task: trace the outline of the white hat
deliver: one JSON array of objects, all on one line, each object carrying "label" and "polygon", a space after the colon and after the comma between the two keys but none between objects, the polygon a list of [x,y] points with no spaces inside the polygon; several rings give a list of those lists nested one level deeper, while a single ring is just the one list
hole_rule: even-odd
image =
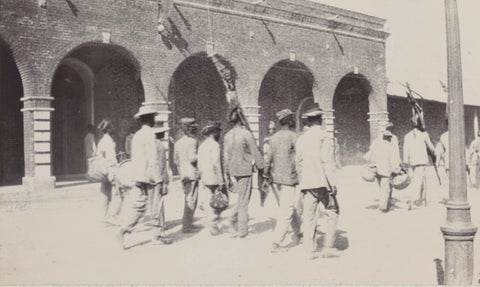
[{"label": "white hat", "polygon": [[155,127],[157,128],[153,128],[155,134],[161,133],[164,132],[168,131],[171,129],[168,127]]},{"label": "white hat", "polygon": [[152,106],[142,106],[139,108],[139,112],[134,115],[134,118],[137,119],[144,115],[154,114],[154,115],[158,113]]}]

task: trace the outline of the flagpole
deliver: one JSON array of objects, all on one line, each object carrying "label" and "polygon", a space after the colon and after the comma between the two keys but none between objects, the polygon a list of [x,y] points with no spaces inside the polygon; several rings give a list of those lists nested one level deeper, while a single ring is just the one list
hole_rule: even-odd
[{"label": "flagpole", "polygon": [[449,146],[449,200],[446,205],[447,211],[446,223],[441,228],[445,242],[445,284],[455,284],[468,285],[472,284],[473,268],[473,242],[477,229],[471,224],[470,207],[467,196],[465,148],[465,136],[461,57],[459,27],[457,4],[456,0],[445,0],[448,74],[448,98]]}]

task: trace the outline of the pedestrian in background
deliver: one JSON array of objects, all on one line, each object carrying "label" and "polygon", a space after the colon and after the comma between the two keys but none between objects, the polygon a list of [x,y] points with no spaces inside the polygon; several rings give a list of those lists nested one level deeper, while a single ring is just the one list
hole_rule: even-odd
[{"label": "pedestrian in background", "polygon": [[255,164],[261,174],[264,167],[264,160],[256,144],[255,138],[251,132],[247,130],[242,121],[238,109],[233,109],[229,117],[229,121],[234,127],[224,136],[224,169],[227,181],[227,186],[231,186],[230,181],[234,179],[233,192],[237,194],[237,204],[231,218],[231,222],[234,229],[236,229],[236,236],[243,238],[248,235],[248,205],[250,201],[252,186],[252,171]]},{"label": "pedestrian in background", "polygon": [[182,222],[182,231],[185,233],[195,232],[198,228],[193,225],[193,217],[197,206],[199,183],[199,177],[197,167],[197,149],[198,145],[196,137],[197,127],[198,126],[194,118],[181,118],[181,124],[184,135],[174,144],[174,161],[177,167],[180,177],[185,197],[184,204],[184,210]]},{"label": "pedestrian in background", "polygon": [[[329,221],[326,230],[324,246],[320,254],[323,257],[331,257],[338,256],[338,251],[334,248],[335,233],[338,217],[338,206],[335,199],[337,193],[334,162],[333,158],[332,143],[325,132],[322,127],[322,111],[318,106],[307,110],[305,114],[308,123],[309,129],[299,136],[296,145],[296,165],[299,181],[299,186],[303,195],[303,223],[304,245],[305,251],[308,259],[312,259],[316,258],[316,229],[318,216],[324,217],[329,206],[333,199],[336,207],[334,212],[329,214],[333,217]],[[317,214],[317,208],[322,209]]]},{"label": "pedestrian in background", "polygon": [[125,248],[124,241],[125,234],[131,233],[140,220],[144,216],[147,206],[147,200],[149,193],[153,192],[154,187],[164,181],[159,168],[156,141],[153,128],[154,124],[154,118],[157,112],[151,106],[141,106],[138,113],[134,117],[141,122],[141,128],[135,134],[132,140],[132,164],[134,185],[128,193],[127,198],[129,204],[126,216],[125,221],[121,228],[118,236],[123,248]]},{"label": "pedestrian in background", "polygon": [[97,147],[95,139],[95,128],[92,124],[88,124],[86,130],[86,134],[84,138],[85,155],[86,163],[86,168],[88,172],[90,160],[96,157],[97,153]]},{"label": "pedestrian in background", "polygon": [[198,167],[200,176],[200,180],[203,188],[201,192],[203,201],[202,202],[205,214],[205,223],[211,235],[219,235],[221,232],[218,226],[218,223],[221,211],[214,209],[210,204],[213,194],[218,190],[226,191],[224,177],[221,162],[221,154],[219,142],[221,129],[220,123],[209,121],[202,130],[202,135],[206,137],[204,141],[200,145],[198,151]]},{"label": "pedestrian in background", "polygon": [[[426,194],[427,190],[425,173],[427,164],[429,166],[429,154],[435,156],[435,150],[428,133],[423,129],[423,125],[419,117],[413,117],[412,119],[413,129],[405,135],[403,149],[404,155],[403,160],[409,167],[409,172],[412,179],[410,186],[413,196],[419,196],[413,203],[418,206],[422,205],[422,202],[426,207],[427,203]],[[437,161],[433,160],[434,164]]]},{"label": "pedestrian in background", "polygon": [[113,182],[117,165],[116,150],[116,145],[112,138],[113,128],[114,130],[111,120],[105,119],[97,126],[103,135],[98,144],[97,149],[97,153],[99,157],[103,158],[105,164],[106,170],[106,176],[101,182],[101,192],[104,196],[103,206],[104,208],[104,216],[106,221],[108,219],[109,211],[110,204],[112,200],[112,182]]},{"label": "pedestrian in background", "polygon": [[173,242],[165,236],[166,226],[165,211],[165,207],[164,203],[165,197],[168,193],[168,188],[169,180],[167,160],[167,149],[164,142],[165,134],[170,129],[167,127],[158,127],[153,129],[156,136],[157,161],[158,167],[154,170],[158,170],[160,174],[160,182],[156,184],[152,191],[152,195],[150,198],[150,203],[151,217],[153,221],[153,224],[156,228],[156,232],[154,236],[155,243],[169,244]]},{"label": "pedestrian in background", "polygon": [[295,147],[297,136],[294,131],[296,126],[293,112],[289,109],[285,109],[280,111],[276,114],[277,120],[280,126],[279,130],[270,138],[270,153],[266,154],[265,165],[265,175],[272,178],[272,182],[276,187],[275,191],[278,192],[279,206],[276,223],[274,241],[272,245],[272,252],[278,252],[284,249],[281,245],[287,234],[290,225],[294,233],[294,241],[297,245],[302,235],[300,233],[300,219],[296,211],[297,199],[296,187],[298,184],[298,180],[295,162]]},{"label": "pedestrian in background", "polygon": [[372,143],[369,151],[365,156],[365,160],[375,166],[376,170],[376,178],[379,186],[381,197],[379,207],[381,211],[385,212],[389,211],[392,193],[393,187],[392,189],[391,179],[394,174],[398,174],[401,172],[400,163],[401,164],[398,144],[398,140],[394,139],[390,130],[386,129]]},{"label": "pedestrian in background", "polygon": [[470,164],[473,168],[470,169],[473,170],[474,174],[474,186],[475,188],[479,188],[480,184],[480,131],[477,132],[477,137],[474,139],[470,145],[469,150],[469,159]]}]

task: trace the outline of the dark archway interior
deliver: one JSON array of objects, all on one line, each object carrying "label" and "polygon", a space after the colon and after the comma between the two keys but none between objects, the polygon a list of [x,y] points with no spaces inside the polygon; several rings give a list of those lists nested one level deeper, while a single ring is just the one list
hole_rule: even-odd
[{"label": "dark archway interior", "polygon": [[84,93],[84,83],[78,72],[67,66],[60,66],[55,74],[52,85],[53,106],[55,111],[52,115],[52,147],[53,175],[74,174],[79,174],[85,172],[86,163],[83,159],[85,158],[83,140],[83,136],[86,126],[86,99]]},{"label": "dark archway interior", "polygon": [[6,44],[0,40],[0,134],[0,185],[21,184],[24,173],[24,152],[23,129],[23,116],[21,111],[22,105],[20,100],[23,96],[23,89],[21,77],[10,50]]},{"label": "dark archway interior", "polygon": [[[222,130],[224,134],[229,128],[227,120],[228,104],[226,97],[227,90],[215,66],[206,53],[198,53],[187,58],[180,64],[174,73],[171,80],[169,90],[169,100],[172,104],[173,117],[170,117],[171,136],[176,140],[182,135],[181,128],[179,124],[180,119],[184,117],[191,117],[196,119],[199,124],[199,131],[208,120],[217,121],[222,122]],[[173,159],[173,143],[170,144],[170,159]],[[228,63],[224,63],[224,65],[232,67]],[[176,172],[174,164],[171,168]]]},{"label": "dark archway interior", "polygon": [[270,121],[275,121],[275,114],[282,109],[288,108],[295,113],[301,101],[305,98],[313,98],[313,94],[312,89],[314,81],[314,77],[307,67],[302,63],[297,61],[283,60],[271,67],[264,77],[261,86],[259,95],[260,115],[260,141],[263,142],[263,139],[268,136],[268,126]]},{"label": "dark archway interior", "polygon": [[336,136],[338,141],[340,160],[343,165],[363,164],[363,155],[368,151],[370,142],[370,131],[368,119],[369,105],[368,97],[372,90],[369,81],[363,76],[359,74],[349,73],[340,80],[335,91],[333,102],[333,108],[335,111],[335,129],[339,132]]},{"label": "dark archway interior", "polygon": [[[55,109],[53,116],[52,135],[53,175],[65,175],[82,174],[86,172],[85,149],[83,139],[86,133],[86,126],[92,122],[97,126],[105,118],[111,119],[115,128],[113,138],[116,144],[116,152],[120,153],[125,151],[125,140],[128,134],[138,126],[133,117],[144,100],[144,92],[136,62],[132,62],[131,56],[125,56],[125,49],[119,46],[95,43],[90,46],[81,46],[65,56],[79,61],[91,70],[94,79],[85,76],[85,71],[81,72],[76,68],[61,64],[55,73],[52,85],[53,104]],[[93,115],[87,113],[87,95],[93,95]],[[101,136],[98,132],[96,138],[97,144]]]}]

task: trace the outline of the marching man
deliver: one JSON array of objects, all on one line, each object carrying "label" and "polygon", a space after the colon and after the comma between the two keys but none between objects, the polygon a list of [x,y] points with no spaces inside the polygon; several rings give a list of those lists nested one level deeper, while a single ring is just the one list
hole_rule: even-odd
[{"label": "marching man", "polygon": [[202,133],[206,138],[199,147],[198,154],[198,166],[202,185],[206,188],[202,192],[206,193],[203,197],[206,216],[206,224],[211,235],[219,235],[220,233],[217,222],[221,212],[210,206],[210,202],[213,194],[219,189],[223,190],[226,192],[223,174],[221,163],[221,157],[219,141],[221,129],[220,123],[214,122],[208,122],[202,130]]},{"label": "marching man", "polygon": [[134,117],[141,122],[141,128],[135,134],[132,140],[132,164],[134,184],[128,195],[130,203],[130,208],[129,213],[124,223],[121,228],[118,236],[123,248],[125,249],[124,240],[124,235],[132,232],[134,228],[138,223],[140,219],[144,216],[147,205],[147,200],[148,194],[152,192],[155,186],[163,182],[162,174],[159,169],[156,142],[153,128],[154,124],[154,118],[157,112],[151,106],[141,106],[138,113]]},{"label": "marching man", "polygon": [[194,118],[182,118],[181,121],[182,127],[184,134],[174,145],[174,161],[178,169],[185,197],[184,206],[184,210],[182,222],[182,232],[187,233],[195,232],[197,228],[193,224],[193,218],[197,205],[198,198],[199,178],[197,167],[197,138],[196,140],[197,124]]},{"label": "marching man", "polygon": [[237,205],[233,214],[231,220],[233,226],[237,225],[236,231],[239,238],[243,238],[247,236],[248,232],[248,206],[250,199],[252,188],[252,181],[253,161],[260,172],[264,167],[264,161],[261,154],[256,145],[255,139],[250,131],[245,128],[238,111],[235,108],[230,115],[229,120],[233,127],[224,137],[224,163],[225,173],[228,187],[232,176],[236,182],[232,191],[238,195]]},{"label": "marching man", "polygon": [[[333,202],[335,212],[331,213],[331,218],[326,229],[324,248],[321,252],[321,257],[333,257],[338,255],[338,251],[334,247],[335,233],[338,217],[338,205],[335,198],[337,192],[335,174],[335,170],[333,157],[332,144],[322,126],[322,112],[318,106],[306,111],[305,115],[309,126],[309,129],[299,136],[296,145],[296,165],[299,181],[299,185],[300,189],[303,194],[303,222],[304,246],[308,260],[316,258],[316,236],[317,214],[322,217],[327,213],[326,210]],[[318,207],[321,212],[316,212]]]},{"label": "marching man", "polygon": [[273,182],[277,188],[280,206],[278,213],[275,230],[275,237],[271,252],[277,252],[282,250],[281,243],[285,238],[290,224],[295,234],[295,242],[298,243],[300,239],[300,222],[296,210],[296,200],[297,198],[296,187],[298,183],[297,173],[295,165],[295,147],[297,136],[295,132],[295,124],[294,115],[292,111],[288,109],[280,110],[276,115],[280,128],[270,139],[270,151],[266,156],[266,161],[265,176],[271,173]]},{"label": "marching man", "polygon": [[166,226],[164,201],[165,197],[168,193],[168,185],[169,181],[168,170],[166,155],[167,150],[163,142],[166,132],[170,129],[167,127],[159,127],[154,129],[156,137],[157,159],[158,169],[160,173],[160,177],[161,181],[154,187],[150,201],[151,208],[150,209],[152,213],[150,217],[154,220],[154,224],[158,229],[157,233],[154,238],[157,242],[165,244],[170,244],[171,240],[165,237]]}]

